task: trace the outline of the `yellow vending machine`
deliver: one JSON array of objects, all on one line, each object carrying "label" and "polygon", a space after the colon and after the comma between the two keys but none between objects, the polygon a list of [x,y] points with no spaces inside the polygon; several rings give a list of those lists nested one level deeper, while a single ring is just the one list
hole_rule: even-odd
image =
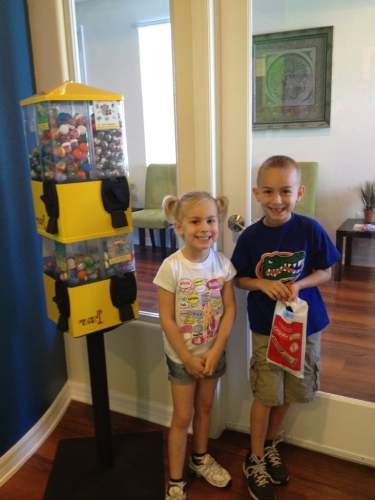
[{"label": "yellow vending machine", "polygon": [[123,322],[137,317],[135,269],[132,242],[132,225],[128,183],[126,173],[126,147],[124,127],[123,99],[121,95],[73,82],[67,82],[46,93],[33,96],[21,102],[24,119],[24,126],[30,169],[36,225],[38,233],[43,236],[44,280],[48,317],[57,324],[61,331],[67,331],[75,337],[118,326]]},{"label": "yellow vending machine", "polygon": [[[30,171],[36,227],[43,240],[43,273],[48,317],[55,322],[60,332],[67,332],[74,337],[85,337],[87,343],[95,432],[95,438],[66,439],[60,442],[43,500],[118,498],[130,498],[129,487],[138,488],[138,481],[123,472],[133,467],[134,456],[148,463],[155,463],[153,474],[154,480],[147,484],[143,499],[154,500],[164,499],[164,487],[161,433],[128,434],[112,436],[105,355],[104,335],[124,322],[138,318],[136,277],[132,236],[133,227],[127,176],[127,158],[124,123],[123,99],[121,95],[73,82],[66,82],[56,88],[21,101]],[[156,462],[149,454],[156,451],[158,455]]]}]

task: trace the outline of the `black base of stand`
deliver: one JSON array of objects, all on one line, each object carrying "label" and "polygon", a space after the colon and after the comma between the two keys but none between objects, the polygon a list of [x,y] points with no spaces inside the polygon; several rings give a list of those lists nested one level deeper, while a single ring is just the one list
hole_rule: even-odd
[{"label": "black base of stand", "polygon": [[163,441],[161,432],[146,432],[142,433],[114,435],[112,440],[113,454],[113,466],[104,466],[98,463],[95,438],[87,438],[65,439],[60,442],[56,455],[45,494],[44,500],[164,500],[165,496],[164,487]]},{"label": "black base of stand", "polygon": [[90,334],[86,338],[87,342],[95,431],[95,438],[84,438],[68,439],[60,441],[47,487],[44,500],[164,500],[164,474],[162,433],[152,432],[132,434],[124,434],[112,436],[105,355],[104,336],[105,330]]}]

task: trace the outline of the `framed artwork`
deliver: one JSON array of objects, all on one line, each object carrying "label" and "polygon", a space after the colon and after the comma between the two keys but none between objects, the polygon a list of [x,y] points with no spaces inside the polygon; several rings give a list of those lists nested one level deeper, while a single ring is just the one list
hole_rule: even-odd
[{"label": "framed artwork", "polygon": [[330,127],[332,55],[333,26],[257,35],[253,36],[253,129],[307,128]]}]

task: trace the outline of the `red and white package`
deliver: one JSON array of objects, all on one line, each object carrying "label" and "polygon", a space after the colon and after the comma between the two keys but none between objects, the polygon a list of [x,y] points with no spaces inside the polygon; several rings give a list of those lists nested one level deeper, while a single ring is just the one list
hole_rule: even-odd
[{"label": "red and white package", "polygon": [[275,308],[271,332],[268,345],[267,354],[267,361],[280,367],[299,378],[304,378],[304,366],[306,343],[306,326],[307,322],[308,306],[307,302],[298,298],[295,301],[285,303],[277,301]]}]

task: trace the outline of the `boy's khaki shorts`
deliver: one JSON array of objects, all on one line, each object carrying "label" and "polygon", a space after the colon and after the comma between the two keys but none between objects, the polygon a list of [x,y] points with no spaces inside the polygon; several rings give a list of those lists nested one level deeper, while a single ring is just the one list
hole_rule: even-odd
[{"label": "boy's khaki shorts", "polygon": [[269,336],[252,333],[253,351],[250,369],[250,382],[254,398],[258,399],[266,406],[279,406],[285,403],[304,402],[308,402],[314,399],[315,394],[319,387],[320,351],[320,331],[307,337],[304,373],[304,378],[300,379],[275,365],[267,362],[266,357]]}]

